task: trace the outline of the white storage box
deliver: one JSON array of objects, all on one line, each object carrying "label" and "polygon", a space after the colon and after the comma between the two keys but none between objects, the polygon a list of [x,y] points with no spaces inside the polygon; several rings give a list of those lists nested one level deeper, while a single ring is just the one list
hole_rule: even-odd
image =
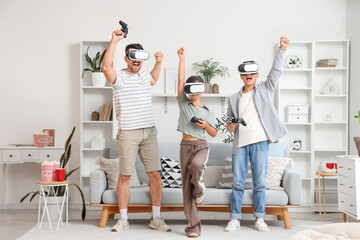
[{"label": "white storage box", "polygon": [[289,116],[291,114],[301,114],[308,115],[309,113],[309,106],[307,105],[288,105],[288,112]]},{"label": "white storage box", "polygon": [[292,114],[288,115],[288,123],[308,123],[308,115],[302,114]]},{"label": "white storage box", "polygon": [[309,106],[307,105],[288,105],[287,108],[287,112],[288,116],[287,121],[289,123],[308,123],[309,121],[309,117],[308,119],[309,113]]}]

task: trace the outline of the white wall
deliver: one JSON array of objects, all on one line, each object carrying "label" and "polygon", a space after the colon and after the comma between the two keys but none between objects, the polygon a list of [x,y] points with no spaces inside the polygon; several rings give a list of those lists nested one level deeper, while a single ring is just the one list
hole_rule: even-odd
[{"label": "white wall", "polygon": [[[309,0],[297,1],[275,0],[271,1],[265,0],[248,1],[242,0],[214,1],[205,0],[195,1],[191,0],[177,1],[160,0],[154,1],[139,0],[134,2],[129,0],[118,1],[104,0],[53,1],[39,0],[1,0],[0,5],[1,52],[0,103],[1,114],[0,134],[0,145],[11,143],[31,143],[33,133],[46,128],[56,128],[56,144],[63,144],[73,125],[80,126],[79,119],[79,81],[80,77],[79,62],[79,42],[83,40],[110,40],[112,30],[119,27],[118,20],[122,19],[129,24],[129,37],[120,43],[124,46],[131,42],[141,42],[148,51],[153,52],[161,49],[165,54],[164,67],[177,67],[178,61],[176,50],[183,45],[187,51],[187,67],[191,68],[191,63],[213,57],[229,68],[231,77],[227,79],[215,79],[220,85],[220,93],[232,93],[240,88],[241,82],[236,69],[238,64],[244,60],[255,59],[260,65],[260,78],[265,78],[271,66],[276,43],[283,34],[294,40],[341,39],[346,38],[346,0]],[[39,176],[39,166],[34,164],[25,164],[20,166],[9,166],[8,170],[9,180],[7,203],[17,203],[22,195],[28,191],[37,188],[35,183]],[[155,120],[159,128],[159,140],[180,139],[180,134],[176,133],[177,115],[177,107],[174,99],[170,100],[168,115],[163,115],[162,99],[154,99]],[[76,134],[73,144],[72,168],[79,165],[79,138]],[[220,116],[220,100],[212,100],[208,101]],[[161,92],[163,88],[163,74],[153,91]],[[151,60],[144,65],[150,69],[155,62]],[[79,176],[74,174],[71,181],[78,182]],[[222,141],[221,136],[214,141]],[[75,202],[79,200],[75,194]]]},{"label": "white wall", "polygon": [[359,92],[360,88],[360,68],[359,70],[360,62],[360,32],[359,28],[360,18],[359,11],[360,13],[360,1],[356,0],[348,0],[347,7],[347,36],[350,40],[350,93],[349,116],[349,154],[358,154],[354,142],[354,137],[360,136],[360,125],[354,117],[360,109],[360,96]]}]

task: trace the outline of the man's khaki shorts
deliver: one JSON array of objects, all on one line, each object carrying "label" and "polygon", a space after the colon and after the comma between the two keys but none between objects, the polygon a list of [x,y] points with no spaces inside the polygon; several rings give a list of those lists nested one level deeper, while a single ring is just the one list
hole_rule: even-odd
[{"label": "man's khaki shorts", "polygon": [[132,130],[119,130],[116,137],[117,141],[118,152],[120,164],[120,175],[131,175],[134,173],[136,158],[137,154],[139,153],[140,158],[146,170],[146,172],[159,171],[161,170],[158,145],[157,134],[158,132],[156,126],[152,127]]}]

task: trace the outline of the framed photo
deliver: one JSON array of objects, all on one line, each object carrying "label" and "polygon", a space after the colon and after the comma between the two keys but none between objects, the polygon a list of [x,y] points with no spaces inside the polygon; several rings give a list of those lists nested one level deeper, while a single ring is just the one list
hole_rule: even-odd
[{"label": "framed photo", "polygon": [[176,68],[166,68],[165,71],[165,76],[164,89],[164,93],[172,94],[176,94],[177,93],[178,69]]},{"label": "framed photo", "polygon": [[55,142],[55,129],[43,129],[43,133],[48,133],[49,135],[48,146],[54,146]]}]

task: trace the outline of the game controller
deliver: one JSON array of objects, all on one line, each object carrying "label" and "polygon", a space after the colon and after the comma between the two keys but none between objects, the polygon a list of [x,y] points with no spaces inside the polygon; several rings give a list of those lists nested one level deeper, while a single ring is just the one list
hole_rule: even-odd
[{"label": "game controller", "polygon": [[124,38],[126,38],[128,33],[128,27],[126,23],[120,20],[119,23],[122,27],[122,30],[124,34]]},{"label": "game controller", "polygon": [[231,123],[241,123],[243,126],[247,126],[247,124],[243,118],[231,118],[230,120],[230,117],[227,121]]},{"label": "game controller", "polygon": [[196,123],[200,123],[201,124],[200,120],[202,119],[196,117],[195,115],[192,119],[191,117],[191,122]]}]

